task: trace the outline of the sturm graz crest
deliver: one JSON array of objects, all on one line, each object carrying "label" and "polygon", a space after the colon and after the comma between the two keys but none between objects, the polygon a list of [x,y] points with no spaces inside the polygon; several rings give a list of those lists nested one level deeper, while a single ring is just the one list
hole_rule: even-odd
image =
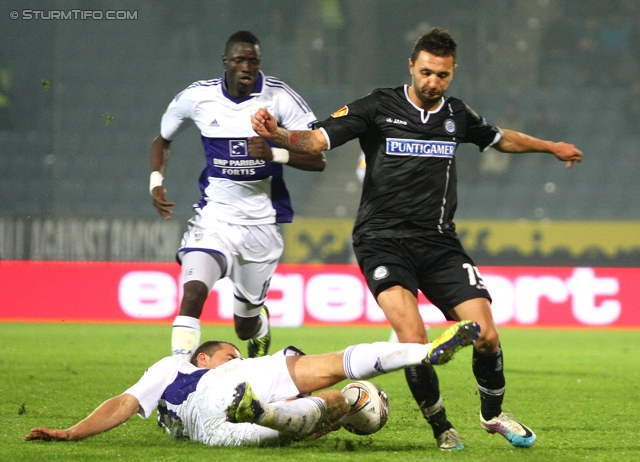
[{"label": "sturm graz crest", "polygon": [[453,119],[446,119],[444,123],[444,128],[446,132],[450,134],[454,134],[456,131],[456,125]]},{"label": "sturm graz crest", "polygon": [[373,277],[376,280],[384,279],[385,278],[389,275],[389,270],[384,266],[379,266],[374,270]]}]

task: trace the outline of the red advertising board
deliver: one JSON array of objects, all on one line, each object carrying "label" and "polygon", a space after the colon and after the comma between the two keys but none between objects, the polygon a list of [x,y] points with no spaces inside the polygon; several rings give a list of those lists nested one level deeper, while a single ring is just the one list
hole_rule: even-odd
[{"label": "red advertising board", "polygon": [[[133,263],[2,261],[0,265],[0,321],[170,322],[177,313],[181,294],[180,267],[174,263]],[[640,311],[637,304],[640,299],[640,268],[518,267],[480,267],[482,276],[493,297],[492,307],[497,324],[513,326],[640,328]],[[388,325],[382,312],[369,292],[357,265],[291,265],[281,264],[272,280],[268,300],[273,325],[294,326],[305,324]],[[205,323],[230,323],[233,316],[233,290],[229,279],[218,282],[207,302],[201,320]],[[420,295],[420,309],[425,323],[436,324],[444,321],[442,314]]]}]

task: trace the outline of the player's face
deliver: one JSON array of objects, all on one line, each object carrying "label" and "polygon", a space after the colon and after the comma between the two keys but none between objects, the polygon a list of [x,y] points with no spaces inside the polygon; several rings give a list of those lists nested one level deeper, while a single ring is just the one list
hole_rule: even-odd
[{"label": "player's face", "polygon": [[229,52],[223,56],[223,65],[226,71],[226,83],[228,92],[235,97],[242,97],[247,96],[253,91],[260,68],[261,56],[261,50],[259,45],[255,45],[248,43],[236,43],[231,45]]},{"label": "player's face", "polygon": [[414,103],[423,108],[429,110],[435,108],[451,83],[456,65],[453,56],[439,57],[424,51],[421,51],[414,62],[409,58],[409,69],[412,76],[412,83],[410,95]]},{"label": "player's face", "polygon": [[227,362],[234,359],[241,358],[241,354],[233,345],[227,344],[222,344],[222,348],[215,352],[212,357],[213,367],[217,367],[219,365]]},{"label": "player's face", "polygon": [[212,369],[220,365],[237,358],[241,358],[241,354],[236,348],[229,344],[220,344],[220,348],[211,356],[206,356],[206,358],[203,362],[203,366],[208,369]]}]

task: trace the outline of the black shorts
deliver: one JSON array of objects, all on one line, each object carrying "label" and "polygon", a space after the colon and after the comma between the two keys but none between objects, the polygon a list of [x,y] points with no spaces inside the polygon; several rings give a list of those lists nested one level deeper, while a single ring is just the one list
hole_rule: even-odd
[{"label": "black shorts", "polygon": [[482,297],[491,301],[490,295],[474,262],[466,253],[456,235],[448,233],[443,234],[414,237],[390,238],[360,238],[353,246],[360,268],[374,297],[384,290],[396,285],[402,286],[417,296],[419,290],[437,307],[441,310],[447,319],[452,319],[447,312],[466,300]]}]

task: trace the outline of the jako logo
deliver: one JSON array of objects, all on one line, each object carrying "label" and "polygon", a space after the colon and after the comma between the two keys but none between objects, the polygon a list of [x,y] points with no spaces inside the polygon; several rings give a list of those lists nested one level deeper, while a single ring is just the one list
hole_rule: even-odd
[{"label": "jako logo", "polygon": [[407,122],[399,119],[394,119],[390,117],[386,119],[386,122],[391,123],[398,124],[407,125]]}]

